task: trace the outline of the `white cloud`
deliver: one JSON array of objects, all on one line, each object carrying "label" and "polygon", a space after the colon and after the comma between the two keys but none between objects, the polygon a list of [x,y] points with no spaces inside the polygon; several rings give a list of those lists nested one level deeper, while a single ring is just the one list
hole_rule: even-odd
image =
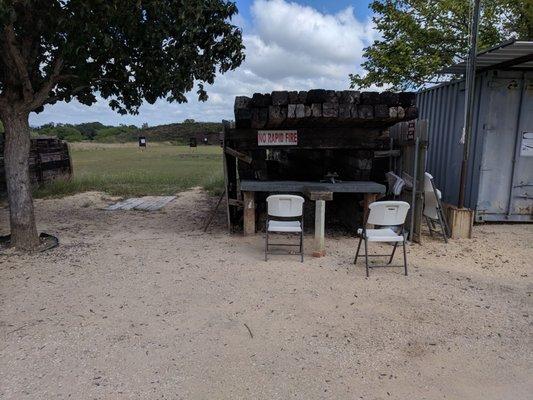
[{"label": "white cloud", "polygon": [[233,100],[236,95],[251,95],[255,92],[269,92],[273,90],[303,90],[312,88],[343,89],[349,86],[349,73],[360,71],[362,49],[378,37],[370,20],[358,20],[351,6],[336,14],[322,13],[313,8],[284,0],[256,0],[251,7],[253,21],[247,22],[238,17],[233,23],[243,24],[245,32],[243,38],[246,49],[246,59],[239,69],[217,77],[215,84],[207,87],[210,98],[206,103],[197,102],[194,92],[188,95],[189,104],[170,104],[162,99],[153,105],[143,105],[138,116],[120,116],[111,110],[103,98],[90,108],[75,102],[59,104],[49,107],[43,113],[31,116],[31,123],[36,125],[51,121],[60,122],[100,121],[108,124],[129,123],[141,124],[146,121],[151,125],[181,121],[186,118],[208,121],[216,121],[233,118]]},{"label": "white cloud", "polygon": [[294,54],[298,54],[318,56],[330,62],[345,63],[353,63],[357,59],[369,36],[370,29],[369,22],[361,22],[356,19],[352,8],[350,7],[335,15],[321,13],[310,7],[288,2],[281,0],[257,0],[252,7],[252,12],[255,22],[255,26],[262,40],[268,44],[276,44],[285,50]]}]

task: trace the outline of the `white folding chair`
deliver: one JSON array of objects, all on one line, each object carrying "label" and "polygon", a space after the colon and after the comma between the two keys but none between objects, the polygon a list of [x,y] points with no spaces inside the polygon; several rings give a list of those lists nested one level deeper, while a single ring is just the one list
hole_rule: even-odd
[{"label": "white folding chair", "polygon": [[447,237],[449,236],[449,232],[445,216],[442,207],[440,199],[441,199],[441,193],[435,186],[433,182],[433,176],[426,172],[424,178],[424,207],[423,214],[426,220],[430,235],[433,236],[433,232],[437,232],[435,224],[439,225],[443,239],[447,244]]},{"label": "white folding chair", "polygon": [[[407,202],[399,201],[381,201],[379,202],[374,202],[369,205],[369,212],[367,220],[363,228],[359,229],[357,233],[360,237],[354,262],[356,264],[362,242],[364,241],[365,251],[364,258],[365,256],[366,276],[369,277],[369,270],[368,257],[373,257],[390,256],[387,254],[382,254],[368,255],[368,242],[384,242],[395,243],[387,265],[375,266],[371,267],[385,267],[390,265],[393,259],[398,243],[402,243],[403,247],[404,269],[405,276],[407,273],[407,261],[404,228],[405,219],[410,206]],[[376,225],[382,227],[375,229],[367,229],[368,224]]]},{"label": "white folding chair", "polygon": [[[269,252],[269,246],[299,246],[301,261],[302,263],[304,259],[303,250],[303,209],[304,197],[293,195],[272,195],[267,197],[267,211],[266,230],[265,253],[265,261],[267,261]],[[284,233],[298,233],[300,237],[300,244],[269,243],[269,232]]]}]

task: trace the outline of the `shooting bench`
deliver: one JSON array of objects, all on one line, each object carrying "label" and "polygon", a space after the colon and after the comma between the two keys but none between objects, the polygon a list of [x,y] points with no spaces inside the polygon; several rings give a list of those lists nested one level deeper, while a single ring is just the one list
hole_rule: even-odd
[{"label": "shooting bench", "polygon": [[328,182],[296,181],[274,181],[242,180],[240,183],[240,188],[243,193],[244,213],[244,235],[250,235],[255,233],[255,223],[256,219],[255,210],[255,192],[278,193],[300,193],[306,196],[310,200],[315,202],[315,226],[313,256],[320,257],[325,255],[324,231],[325,225],[325,202],[333,199],[333,193],[362,193],[364,196],[364,201],[365,217],[368,211],[368,205],[377,199],[378,195],[386,193],[386,189],[384,185],[370,181],[345,181],[332,183]]}]

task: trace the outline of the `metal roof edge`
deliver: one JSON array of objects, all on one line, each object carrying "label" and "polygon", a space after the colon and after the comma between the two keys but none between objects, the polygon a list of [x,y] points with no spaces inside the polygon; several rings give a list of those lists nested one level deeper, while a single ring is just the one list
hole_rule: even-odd
[{"label": "metal roof edge", "polygon": [[[521,45],[533,45],[533,40],[519,40],[516,38],[512,38],[510,39],[490,48],[484,50],[477,53],[476,58],[483,58],[482,56],[498,50],[503,49],[514,44]],[[461,61],[450,65],[443,68],[435,73],[439,75],[453,74],[462,73],[458,71],[464,70],[466,61]],[[486,68],[490,68],[490,65],[485,67]],[[496,65],[496,63],[491,65]]]}]

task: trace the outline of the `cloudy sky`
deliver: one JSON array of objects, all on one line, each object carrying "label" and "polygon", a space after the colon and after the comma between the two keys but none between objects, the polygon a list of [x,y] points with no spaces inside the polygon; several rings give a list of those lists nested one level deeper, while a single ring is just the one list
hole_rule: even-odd
[{"label": "cloudy sky", "polygon": [[313,88],[344,89],[349,87],[349,73],[360,71],[362,49],[376,39],[376,33],[372,28],[371,15],[368,9],[369,0],[236,0],[240,14],[232,21],[243,29],[246,59],[239,69],[218,77],[214,85],[207,87],[209,98],[208,102],[198,102],[194,94],[188,95],[189,102],[185,104],[170,103],[161,100],[152,105],[145,104],[138,115],[121,116],[111,110],[103,99],[89,108],[76,102],[62,103],[47,107],[41,114],[31,114],[30,123],[35,126],[50,122],[75,123],[97,121],[107,124],[135,124],[140,126],[143,122],[153,125],[177,122],[190,118],[200,121],[219,121],[223,119],[233,119],[233,100],[236,95],[250,95],[256,92],[269,92],[273,90],[301,90]]}]

